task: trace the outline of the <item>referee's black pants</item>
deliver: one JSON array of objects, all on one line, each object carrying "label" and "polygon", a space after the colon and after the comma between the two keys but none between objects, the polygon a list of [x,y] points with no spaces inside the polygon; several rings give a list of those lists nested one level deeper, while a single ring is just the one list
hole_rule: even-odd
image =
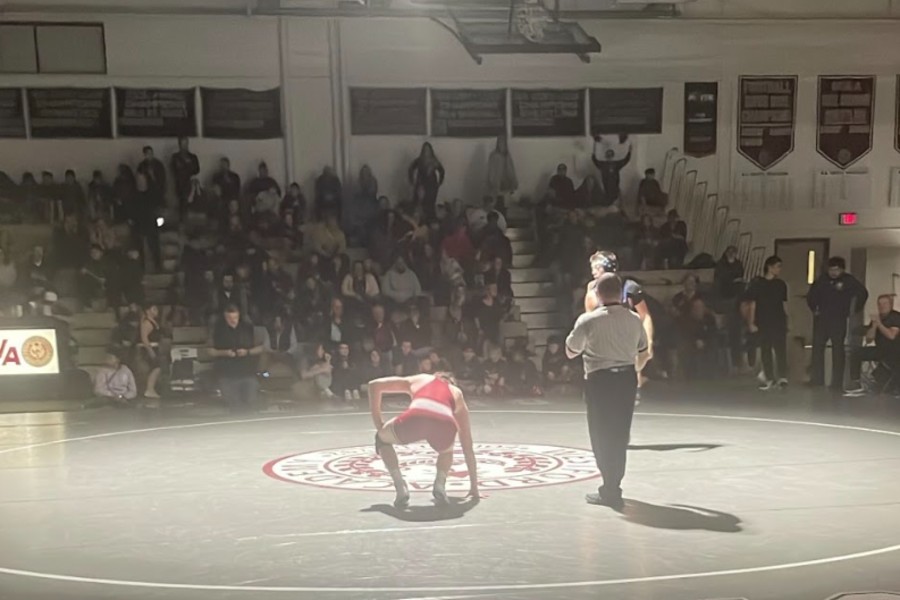
[{"label": "referee's black pants", "polygon": [[636,372],[632,366],[620,369],[595,371],[587,376],[585,391],[588,425],[592,448],[598,466],[604,482],[599,491],[603,498],[622,498],[621,482],[625,474],[627,450],[635,405],[637,382]]}]

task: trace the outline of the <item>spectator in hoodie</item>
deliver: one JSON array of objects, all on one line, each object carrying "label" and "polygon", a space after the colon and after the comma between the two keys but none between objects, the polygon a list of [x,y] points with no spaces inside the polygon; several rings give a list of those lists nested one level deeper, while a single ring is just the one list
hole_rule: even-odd
[{"label": "spectator in hoodie", "polygon": [[407,267],[406,261],[401,257],[397,257],[391,269],[382,277],[381,290],[384,297],[395,306],[405,306],[416,300],[422,293],[421,285],[415,273]]}]

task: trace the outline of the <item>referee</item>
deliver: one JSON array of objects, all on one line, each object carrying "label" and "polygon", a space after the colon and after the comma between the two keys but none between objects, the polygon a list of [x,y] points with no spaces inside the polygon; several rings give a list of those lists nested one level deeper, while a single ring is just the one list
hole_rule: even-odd
[{"label": "referee", "polygon": [[614,273],[605,273],[598,278],[592,291],[596,294],[600,306],[580,316],[566,341],[566,352],[570,359],[582,355],[586,380],[585,395],[589,432],[593,452],[604,482],[596,494],[588,494],[585,499],[591,504],[606,506],[619,510],[624,506],[621,483],[625,473],[627,449],[634,410],[637,384],[636,371],[642,369],[648,358],[648,344],[646,332],[638,315],[622,304],[623,292],[622,280]]}]

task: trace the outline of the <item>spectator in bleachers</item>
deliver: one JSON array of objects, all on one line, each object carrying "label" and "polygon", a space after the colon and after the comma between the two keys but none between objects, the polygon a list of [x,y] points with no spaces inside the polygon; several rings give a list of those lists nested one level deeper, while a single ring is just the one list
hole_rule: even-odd
[{"label": "spectator in bleachers", "polygon": [[714,273],[714,281],[716,296],[718,300],[717,312],[725,317],[732,367],[736,370],[743,368],[745,354],[743,340],[744,321],[741,315],[740,302],[746,287],[744,280],[744,266],[738,258],[738,249],[734,246],[728,246],[716,265]]},{"label": "spectator in bleachers", "polygon": [[413,342],[410,340],[401,339],[398,350],[394,352],[393,361],[395,371],[395,375],[404,377],[414,375],[419,372],[419,359],[413,348]]},{"label": "spectator in bleachers", "polygon": [[149,251],[154,265],[157,271],[162,270],[162,260],[159,231],[156,216],[157,204],[146,177],[140,173],[137,177],[137,190],[132,209],[132,217],[134,224],[134,231],[140,243],[142,251],[146,247]]},{"label": "spectator in bleachers", "polygon": [[326,341],[332,344],[337,344],[342,342],[349,343],[353,341],[353,334],[352,325],[346,321],[344,314],[344,305],[340,298],[333,298],[331,304]]},{"label": "spectator in bleachers", "polygon": [[365,386],[369,381],[391,375],[392,373],[390,366],[384,359],[381,352],[380,353],[377,348],[372,350],[368,354],[368,361],[360,367],[358,373],[361,386]]},{"label": "spectator in bleachers", "polygon": [[667,214],[667,221],[661,226],[659,234],[660,239],[657,249],[657,261],[662,268],[671,269],[679,268],[684,264],[684,260],[688,250],[687,241],[687,225],[680,217],[676,209],[671,209]]},{"label": "spectator in bleachers", "polygon": [[254,196],[253,213],[257,218],[273,218],[278,215],[278,211],[282,200],[281,194],[276,185],[269,188],[261,191]]},{"label": "spectator in bleachers", "polygon": [[98,170],[93,170],[92,179],[88,184],[87,199],[87,216],[91,219],[100,219],[98,218],[110,219],[114,217],[113,204],[113,188],[105,180],[102,171]]},{"label": "spectator in bleachers", "polygon": [[106,218],[100,218],[92,222],[88,229],[88,239],[90,244],[98,246],[106,252],[113,252],[117,250],[119,245],[118,237],[114,229],[110,227]]},{"label": "spectator in bleachers", "polygon": [[341,222],[343,206],[343,188],[342,183],[332,167],[326,166],[315,182],[314,211],[316,220],[322,220],[328,214],[334,214],[339,224]]},{"label": "spectator in bleachers", "polygon": [[118,167],[117,174],[113,184],[113,204],[112,209],[113,221],[116,223],[123,223],[129,220],[133,220],[134,208],[137,192],[137,182],[135,174],[129,166],[121,163]]},{"label": "spectator in bleachers", "polygon": [[422,293],[421,285],[414,271],[408,268],[406,262],[403,257],[397,257],[391,269],[382,277],[381,286],[382,296],[391,304],[391,308],[397,308],[404,307],[415,301]]},{"label": "spectator in bleachers", "polygon": [[489,284],[485,286],[483,295],[475,304],[473,313],[478,331],[481,338],[492,344],[496,345],[500,344],[501,323],[504,319],[506,315],[506,310],[497,297],[497,288],[496,284]]},{"label": "spectator in bleachers", "polygon": [[578,208],[582,209],[586,209],[598,207],[606,207],[611,205],[613,201],[608,201],[603,189],[602,189],[594,176],[587,176],[575,192],[575,203]]},{"label": "spectator in bleachers", "polygon": [[542,373],[545,384],[567,384],[576,381],[576,370],[573,366],[573,361],[567,357],[562,347],[563,341],[561,336],[557,335],[553,335],[548,338],[548,343],[542,361]]},{"label": "spectator in bleachers", "polygon": [[354,191],[344,211],[344,221],[348,235],[362,245],[368,241],[369,233],[368,229],[376,219],[379,209],[378,182],[368,165],[363,165],[360,170]]},{"label": "spectator in bleachers", "polygon": [[163,354],[160,347],[162,335],[161,326],[159,320],[160,314],[158,306],[152,303],[144,306],[142,311],[139,329],[138,356],[147,374],[144,389],[144,397],[154,399],[161,398],[156,387],[160,376],[162,367],[168,362]]},{"label": "spectator in bleachers", "polygon": [[498,296],[502,303],[510,304],[514,296],[512,288],[511,275],[510,271],[506,267],[502,257],[498,256],[492,261],[490,270],[485,275],[485,284],[497,284]]},{"label": "spectator in bleachers", "polygon": [[520,348],[514,348],[511,354],[511,360],[507,366],[506,375],[505,380],[510,392],[518,395],[543,396],[543,389],[541,385],[541,375],[536,366],[530,359],[524,349]]},{"label": "spectator in bleachers", "polygon": [[409,340],[412,344],[413,349],[418,352],[424,349],[429,349],[432,345],[432,333],[430,324],[426,321],[422,320],[419,307],[413,304],[409,307],[408,314],[408,318],[398,325],[398,336],[403,340]]},{"label": "spectator in bleachers", "polygon": [[246,191],[248,197],[255,198],[261,192],[274,188],[280,197],[281,193],[281,188],[275,179],[270,176],[266,162],[260,162],[258,168],[258,176],[249,182]]},{"label": "spectator in bleachers", "polygon": [[422,243],[414,246],[411,251],[411,268],[419,280],[423,292],[435,294],[436,290],[441,279],[441,274],[439,262],[436,259],[433,246],[429,243]]},{"label": "spectator in bleachers", "polygon": [[448,258],[456,260],[459,265],[469,265],[474,259],[476,251],[464,222],[458,222],[453,230],[452,234],[444,238],[441,244],[441,250]]},{"label": "spectator in bleachers", "polygon": [[496,345],[490,345],[487,353],[488,357],[482,364],[484,372],[484,381],[482,390],[485,395],[492,396],[502,396],[509,392],[506,379],[508,368],[508,364],[503,356],[501,348]]},{"label": "spectator in bleachers", "polygon": [[213,297],[212,308],[215,314],[223,313],[226,307],[233,305],[237,307],[242,315],[247,315],[249,311],[249,290],[243,285],[239,285],[233,271],[229,271],[222,275],[217,289]]},{"label": "spectator in bleachers", "polygon": [[505,135],[499,135],[497,139],[495,148],[491,153],[488,160],[487,187],[487,194],[494,198],[500,196],[505,198],[510,196],[518,190],[518,181],[514,162],[508,147],[508,141]]},{"label": "spectator in bleachers", "polygon": [[240,198],[241,188],[241,179],[239,175],[231,170],[230,160],[226,157],[222,157],[219,163],[219,170],[212,176],[212,183],[220,187],[222,199],[226,202]]},{"label": "spectator in bleachers", "polygon": [[480,233],[480,240],[478,244],[481,261],[492,261],[498,257],[502,259],[504,264],[512,264],[512,247],[511,242],[507,236],[503,233],[499,226],[499,215],[495,212],[488,213],[488,223]]},{"label": "spectator in bleachers", "polygon": [[638,190],[638,213],[642,215],[650,213],[662,215],[668,203],[668,195],[662,191],[660,184],[656,177],[655,169],[651,168],[645,170],[645,178],[640,182]]},{"label": "spectator in bleachers", "polygon": [[674,295],[670,302],[670,312],[676,318],[681,318],[687,315],[691,309],[692,302],[697,298],[701,297],[699,289],[699,281],[696,275],[690,273],[685,275],[682,281],[682,290]]},{"label": "spectator in bleachers", "polygon": [[420,154],[411,164],[408,170],[408,179],[414,190],[422,194],[421,205],[425,218],[429,221],[435,218],[435,209],[438,191],[445,178],[445,171],[443,166],[436,156],[433,147],[428,141],[422,144]]},{"label": "spectator in bleachers", "polygon": [[182,219],[189,217],[195,220],[201,220],[213,215],[218,203],[216,199],[203,188],[198,178],[194,177],[189,182],[189,188],[186,198],[182,201],[180,206]]},{"label": "spectator in bleachers", "polygon": [[346,342],[341,342],[337,344],[337,354],[333,359],[332,382],[331,389],[338,398],[343,398],[344,402],[348,404],[355,400],[360,400],[359,387],[362,383],[359,378],[359,371],[354,359],[351,354],[350,344]]},{"label": "spectator in bleachers", "polygon": [[453,373],[453,366],[449,359],[443,356],[436,350],[432,349],[428,354],[428,358],[432,365],[434,372],[440,372]]},{"label": "spectator in bleachers", "polygon": [[392,360],[391,354],[396,344],[397,338],[396,329],[393,323],[386,318],[386,314],[385,307],[380,304],[374,304],[371,309],[371,320],[366,331],[366,337],[373,341],[374,349],[382,354],[382,359],[386,366],[390,367]]},{"label": "spectator in bleachers", "polygon": [[605,198],[606,206],[620,199],[621,195],[620,188],[620,171],[630,162],[631,156],[631,148],[623,159],[615,159],[615,151],[611,149],[607,149],[602,160],[596,154],[598,148],[595,144],[595,150],[592,154],[592,161],[600,173],[600,179],[601,185]]},{"label": "spectator in bleachers", "polygon": [[62,203],[60,186],[55,182],[53,174],[49,171],[43,171],[41,174],[41,183],[36,188],[35,192],[36,198],[45,208],[46,213],[51,223],[57,223],[62,221],[64,215]]},{"label": "spectator in bleachers", "polygon": [[467,392],[474,392],[484,384],[485,374],[481,359],[479,357],[474,345],[470,343],[464,343],[462,347],[461,359],[456,363],[454,372],[461,389]]},{"label": "spectator in bleachers", "polygon": [[146,180],[147,186],[147,190],[153,199],[155,208],[162,206],[166,190],[167,175],[164,164],[154,156],[154,149],[150,146],[143,147],[143,160],[138,164],[137,171],[138,176],[143,175]]},{"label": "spectator in bleachers", "polygon": [[200,173],[200,166],[198,157],[190,151],[188,138],[184,137],[179,137],[177,142],[178,144],[178,151],[172,155],[171,164],[175,186],[176,195],[179,202],[179,206],[182,217],[184,217],[187,211],[187,203],[188,197],[192,190],[192,179]]},{"label": "spectator in bleachers", "polygon": [[304,223],[306,219],[307,207],[306,200],[298,183],[291,183],[288,189],[287,193],[281,201],[279,209],[280,215],[284,218],[290,214],[295,224],[300,223]]},{"label": "spectator in bleachers", "polygon": [[37,297],[43,297],[44,293],[53,289],[52,281],[53,271],[45,258],[44,248],[39,245],[33,248],[30,258],[20,274],[19,278],[21,282],[20,286],[28,299],[33,299]]},{"label": "spectator in bleachers", "polygon": [[63,213],[66,215],[71,214],[84,215],[86,210],[86,198],[83,187],[78,181],[74,170],[70,169],[65,172],[65,178],[60,190],[60,197],[63,203]]},{"label": "spectator in bleachers", "polygon": [[79,299],[83,307],[88,310],[92,310],[95,302],[108,297],[107,288],[107,282],[110,276],[111,266],[100,246],[95,245],[90,248],[88,259],[81,268],[77,280],[77,287]]},{"label": "spectator in bleachers", "polygon": [[301,380],[308,383],[311,387],[311,391],[320,398],[328,400],[334,399],[335,395],[331,388],[333,379],[332,376],[333,371],[332,358],[332,354],[326,350],[324,344],[318,343],[311,354],[305,358],[301,367]]},{"label": "spectator in bleachers", "polygon": [[694,296],[688,303],[687,309],[680,322],[681,339],[680,350],[678,355],[686,379],[696,379],[707,378],[713,375],[717,364],[718,342],[718,331],[714,315],[708,307],[702,297]]},{"label": "spectator in bleachers", "polygon": [[307,238],[309,246],[313,252],[319,256],[319,266],[325,280],[334,279],[337,274],[334,271],[333,259],[345,253],[347,248],[347,241],[344,233],[341,229],[334,213],[329,213],[323,222],[310,225]]},{"label": "spectator in bleachers", "polygon": [[295,299],[293,312],[300,328],[301,338],[305,340],[315,340],[320,339],[324,336],[323,329],[326,322],[326,315],[330,312],[331,300],[328,289],[322,282],[318,272],[301,280]]},{"label": "spectator in bleachers", "polygon": [[381,293],[376,277],[370,273],[365,273],[363,261],[354,261],[351,271],[344,276],[341,285],[341,293],[347,306],[360,315],[368,304],[376,301]]},{"label": "spectator in bleachers", "polygon": [[5,244],[0,247],[0,311],[5,311],[10,307],[19,303],[20,295],[16,293],[16,288],[18,277],[17,268],[8,251],[8,245]]},{"label": "spectator in bleachers", "polygon": [[566,165],[561,163],[557,166],[556,173],[551,177],[548,188],[554,192],[550,199],[550,204],[555,207],[565,209],[571,209],[576,207],[575,192],[574,182],[568,177]]},{"label": "spectator in bleachers", "polygon": [[56,269],[79,269],[84,263],[87,258],[89,247],[89,236],[80,223],[76,214],[70,214],[63,220],[62,225],[54,230],[52,262]]},{"label": "spectator in bleachers", "polygon": [[252,324],[244,318],[239,308],[233,303],[224,308],[222,316],[218,318],[213,332],[211,353],[215,360],[215,371],[223,399],[232,410],[251,407],[256,403],[258,392],[258,382],[256,376],[260,356],[263,352],[263,346],[256,343]]},{"label": "spectator in bleachers", "polygon": [[130,368],[123,361],[119,350],[111,349],[107,353],[104,364],[97,372],[94,378],[94,395],[98,398],[122,405],[126,404],[137,397],[137,389],[134,375]]},{"label": "spectator in bleachers", "polygon": [[636,228],[635,235],[634,253],[636,262],[641,270],[644,270],[656,268],[657,248],[659,241],[659,233],[650,215],[645,214],[641,216],[639,223]]},{"label": "spectator in bleachers", "polygon": [[289,367],[294,375],[299,377],[299,345],[294,324],[286,314],[282,313],[275,316],[269,321],[266,328],[267,332],[267,341],[264,353],[261,357],[259,369],[266,374],[274,364],[283,364]]}]

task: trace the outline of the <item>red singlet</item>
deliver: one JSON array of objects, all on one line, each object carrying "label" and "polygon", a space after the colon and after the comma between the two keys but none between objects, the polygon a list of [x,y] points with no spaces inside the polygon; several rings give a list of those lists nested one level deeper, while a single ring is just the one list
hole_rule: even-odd
[{"label": "red singlet", "polygon": [[407,410],[396,418],[393,430],[401,443],[406,444],[424,440],[436,451],[443,452],[453,446],[458,427],[454,416],[456,405],[449,383],[443,379],[436,377],[413,394],[411,403]]}]

